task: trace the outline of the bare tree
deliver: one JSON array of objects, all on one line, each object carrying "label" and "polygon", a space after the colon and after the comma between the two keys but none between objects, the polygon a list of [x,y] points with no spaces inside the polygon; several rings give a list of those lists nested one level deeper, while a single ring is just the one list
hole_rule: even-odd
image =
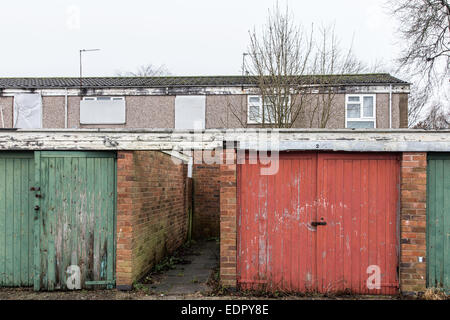
[{"label": "bare tree", "polygon": [[379,61],[370,67],[355,57],[351,44],[346,50],[341,44],[335,32],[335,27],[331,25],[329,26],[322,26],[319,30],[319,36],[313,47],[313,57],[309,71],[313,75],[322,75],[315,77],[315,82],[319,88],[313,96],[308,102],[309,108],[305,114],[309,127],[314,127],[325,128],[330,120],[338,110],[333,107],[340,89],[338,81],[339,77],[333,77],[333,75],[340,75],[353,74],[365,72],[375,72],[379,70],[381,65]]},{"label": "bare tree", "polygon": [[425,111],[433,112],[434,105],[430,102],[440,98],[443,109],[450,106],[442,98],[442,87],[447,88],[450,74],[450,2],[446,0],[387,0],[389,9],[394,17],[398,19],[403,50],[399,59],[399,70],[415,83],[413,83],[408,113],[410,126],[414,126],[424,115]]},{"label": "bare tree", "polygon": [[[303,27],[295,24],[287,6],[285,13],[281,12],[277,4],[273,11],[269,11],[267,23],[260,32],[253,30],[250,34],[249,56],[250,63],[246,66],[246,70],[256,83],[261,95],[262,101],[255,101],[255,107],[249,106],[249,118],[267,127],[289,128],[302,113],[304,104],[303,95],[305,89],[302,82],[306,80],[302,76],[306,74],[312,51],[312,30],[309,34]],[[257,107],[258,103],[262,106],[259,110]]]},{"label": "bare tree", "polygon": [[420,129],[433,130],[450,129],[450,110],[446,108],[438,102],[432,103],[432,105],[425,119],[416,124],[413,128]]},{"label": "bare tree", "polygon": [[[379,69],[379,64],[369,67],[355,57],[352,47],[344,48],[337,37],[334,25],[319,27],[319,34],[316,38],[313,27],[307,29],[295,23],[288,7],[282,13],[277,4],[274,9],[269,11],[268,20],[260,32],[250,32],[250,43],[248,51],[249,63],[244,64],[244,70],[251,82],[255,83],[262,101],[257,97],[250,97],[248,104],[248,117],[251,123],[255,123],[266,127],[289,128],[295,125],[324,128],[337,110],[334,106],[337,96],[341,89],[338,75],[353,74]],[[242,116],[243,105],[234,105],[229,100],[228,109],[244,128],[248,126],[247,117]]]},{"label": "bare tree", "polygon": [[155,66],[151,64],[146,64],[148,65],[142,65],[138,67],[135,71],[123,72],[120,71],[116,72],[116,75],[122,77],[144,77],[163,76],[167,76],[172,74],[170,72],[165,65],[157,66]]},{"label": "bare tree", "polygon": [[389,4],[391,5],[393,15],[398,19],[403,42],[404,49],[399,60],[400,66],[414,73],[428,76],[430,84],[434,80],[448,76],[450,69],[450,2],[446,0],[418,0],[414,1],[406,0],[390,0]]}]

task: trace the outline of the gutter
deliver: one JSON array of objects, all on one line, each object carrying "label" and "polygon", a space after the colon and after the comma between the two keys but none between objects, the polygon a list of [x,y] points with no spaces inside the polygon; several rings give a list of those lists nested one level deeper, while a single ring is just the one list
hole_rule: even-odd
[{"label": "gutter", "polygon": [[0,114],[2,126],[2,128],[6,128],[5,127],[3,112],[3,108],[4,107],[0,106]]},{"label": "gutter", "polygon": [[393,89],[392,84],[390,84],[389,91],[389,128],[392,129],[392,93]]},{"label": "gutter", "polygon": [[67,130],[68,126],[68,88],[65,88],[65,127]]}]

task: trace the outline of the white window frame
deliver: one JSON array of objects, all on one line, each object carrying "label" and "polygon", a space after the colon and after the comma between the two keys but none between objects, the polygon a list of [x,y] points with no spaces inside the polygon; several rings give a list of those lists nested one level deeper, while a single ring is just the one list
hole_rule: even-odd
[{"label": "white window frame", "polygon": [[[261,95],[248,95],[247,102],[247,124],[262,124],[263,121],[262,116],[263,118],[263,99]],[[260,102],[258,106],[259,108],[259,121],[252,121],[250,118],[250,105],[255,105],[255,104],[250,102],[251,97],[252,98],[259,98]],[[273,124],[274,122],[270,122],[266,121],[263,123],[269,124]],[[288,101],[289,105],[291,101],[291,95],[289,95],[289,103]],[[273,121],[275,119],[271,120]]]},{"label": "white window frame", "polygon": [[[260,95],[249,95],[247,98],[247,123],[250,124],[261,124],[262,122],[262,96]],[[254,121],[250,119],[250,108],[251,104],[253,107],[254,103],[251,103],[250,100],[252,98],[258,98],[260,102],[259,103],[258,108],[259,106],[259,121]]]},{"label": "white window frame", "polygon": [[99,99],[105,101],[105,100],[118,101],[124,101],[125,99],[125,97],[107,96],[86,96],[88,97],[83,97],[83,100],[90,101],[98,101]]},{"label": "white window frame", "polygon": [[[369,122],[373,121],[375,130],[377,127],[377,119],[376,98],[376,94],[347,94],[345,100],[345,128],[348,128],[348,122]],[[359,103],[352,101],[348,101],[352,97],[359,97],[360,111],[360,117],[358,118],[348,118],[348,104],[357,104]],[[372,97],[373,99],[373,116],[371,117],[364,117],[364,107],[363,105],[364,101],[364,97]]]}]

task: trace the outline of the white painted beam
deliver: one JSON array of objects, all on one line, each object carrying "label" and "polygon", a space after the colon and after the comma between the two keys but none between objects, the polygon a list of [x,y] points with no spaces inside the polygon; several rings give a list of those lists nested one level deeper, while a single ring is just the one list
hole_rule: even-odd
[{"label": "white painted beam", "polygon": [[270,146],[284,151],[303,150],[313,150],[393,152],[404,152],[408,151],[425,152],[450,152],[450,131],[431,131],[400,129],[384,130],[352,130],[348,129],[328,130],[315,129],[277,130],[270,131],[254,129],[250,130],[239,129],[233,130],[206,130],[197,132],[191,131],[159,130],[92,129],[69,129],[43,130],[0,130],[0,150],[153,150],[170,151],[197,150],[210,150],[223,147],[226,142],[236,142],[239,148],[265,150],[264,142],[269,138],[271,142]]}]

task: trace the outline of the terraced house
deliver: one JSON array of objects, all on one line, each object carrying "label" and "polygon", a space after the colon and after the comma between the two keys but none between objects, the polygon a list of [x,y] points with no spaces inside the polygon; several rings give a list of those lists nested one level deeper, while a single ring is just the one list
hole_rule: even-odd
[{"label": "terraced house", "polygon": [[[10,78],[0,78],[1,127],[6,128],[25,127],[44,128],[152,128],[193,129],[196,122],[199,129],[253,127],[258,126],[260,121],[257,114],[262,102],[259,95],[258,78],[237,76],[209,76],[204,77],[102,78]],[[302,114],[292,123],[291,128],[307,128],[314,127],[337,128],[398,128],[407,126],[407,112],[409,84],[387,74],[368,74],[362,75],[315,76],[302,77],[301,84],[311,90],[307,91],[312,97],[302,109]],[[17,103],[18,95],[31,93],[38,94],[40,100],[31,124],[22,124],[20,110],[24,102]],[[319,124],[313,109],[316,105],[317,97],[329,96],[331,91],[333,96],[321,101],[330,101],[329,112],[333,117],[324,125]],[[319,103],[318,108],[324,108],[324,102]]]}]

